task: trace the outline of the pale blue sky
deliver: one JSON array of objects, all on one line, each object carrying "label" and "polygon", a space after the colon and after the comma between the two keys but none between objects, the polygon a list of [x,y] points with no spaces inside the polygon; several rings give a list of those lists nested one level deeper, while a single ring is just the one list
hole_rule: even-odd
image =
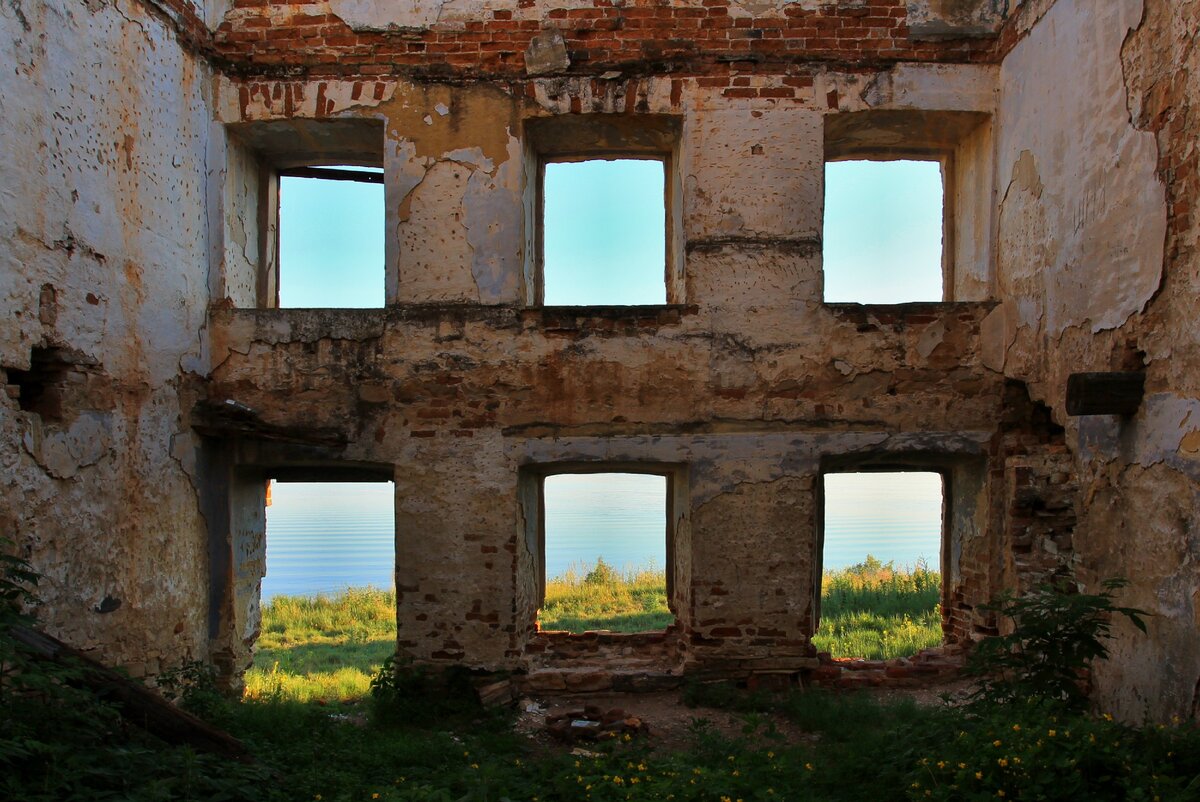
[{"label": "pale blue sky", "polygon": [[285,176],[280,179],[279,237],[280,257],[280,308],[347,308],[382,307],[385,301],[384,256],[384,185]]},{"label": "pale blue sky", "polygon": [[[545,178],[544,265],[546,305],[665,304],[665,259],[664,162],[645,158],[546,164]],[[827,163],[824,232],[825,301],[834,302],[889,303],[942,300],[942,178],[939,163],[928,161],[846,161]],[[378,307],[384,305],[384,193],[382,185],[283,177],[280,186],[280,306],[285,307]]]},{"label": "pale blue sky", "polygon": [[663,161],[622,159],[546,164],[544,184],[544,300],[547,305],[621,305],[662,304],[666,302],[665,279],[665,170]]},{"label": "pale blue sky", "polygon": [[846,161],[827,163],[823,246],[826,302],[887,303],[942,300],[942,275],[943,193],[940,163],[929,161]]}]

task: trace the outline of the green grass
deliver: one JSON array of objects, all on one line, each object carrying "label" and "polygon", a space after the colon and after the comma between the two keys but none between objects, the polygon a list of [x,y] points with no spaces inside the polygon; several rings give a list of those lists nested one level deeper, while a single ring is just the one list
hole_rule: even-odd
[{"label": "green grass", "polygon": [[[243,741],[254,761],[243,764],[164,744],[118,720],[111,705],[72,685],[74,667],[27,659],[0,625],[0,664],[22,668],[0,678],[0,798],[37,802],[77,802],[116,799],[132,802],[352,802],[613,802],[635,800],[674,802],[773,801],[974,802],[1019,799],[1053,802],[1190,802],[1200,797],[1200,730],[1191,724],[1136,728],[1099,716],[1034,705],[985,704],[962,708],[922,707],[910,700],[804,690],[782,695],[750,694],[729,684],[692,684],[684,696],[688,703],[740,712],[745,725],[739,735],[723,734],[705,723],[705,709],[696,709],[690,739],[670,744],[652,736],[588,744],[589,753],[579,754],[514,733],[511,709],[481,709],[470,692],[471,672],[450,670],[444,676],[403,668],[386,685],[392,694],[375,697],[370,721],[312,701],[306,685],[283,686],[230,703],[214,693],[211,670],[197,664],[177,672],[187,689],[183,703]],[[342,664],[361,657],[364,676],[372,663],[348,646],[381,642],[391,649],[392,595],[379,591],[357,591],[327,599],[280,599],[267,610],[264,640],[280,662],[290,653],[296,667],[331,673],[320,653],[339,651]],[[803,737],[785,737],[778,729],[783,721]]]},{"label": "green grass", "polygon": [[[868,556],[863,563],[824,575],[822,587],[822,624],[813,643],[834,656],[885,659],[910,655],[941,644],[940,575],[920,565],[908,572]],[[618,572],[600,560],[594,568],[574,567],[563,575],[547,582],[545,605],[539,619],[543,630],[638,632],[664,629],[675,620],[667,607],[665,574],[650,570]]]},{"label": "green grass", "polygon": [[[395,596],[389,591],[361,587],[333,596],[275,598],[263,609],[263,623],[253,668],[245,675],[248,699],[284,698],[299,701],[347,701],[365,696],[372,678],[395,648]],[[813,642],[835,656],[880,659],[909,655],[940,643],[939,574],[920,567],[908,573],[869,557],[863,564],[824,575],[821,627]],[[617,571],[601,561],[591,568],[579,566],[547,582],[545,605],[538,620],[545,630],[638,632],[663,630],[675,620],[667,607],[665,574],[651,570]]]},{"label": "green grass", "polygon": [[395,592],[369,588],[348,589],[335,596],[300,597],[278,596],[264,607],[262,628],[252,669],[246,673],[246,695],[250,698],[285,698],[303,702],[359,699],[368,692],[371,677],[379,671],[385,659],[395,652]]},{"label": "green grass", "polygon": [[942,641],[940,601],[941,575],[920,565],[909,571],[899,570],[868,555],[865,562],[837,572],[826,572],[822,584],[821,624],[812,642],[822,651],[828,651],[835,657],[861,657],[867,659],[886,659],[912,655],[923,649],[939,646]]},{"label": "green grass", "polygon": [[667,605],[665,573],[652,570],[616,571],[601,559],[594,568],[573,567],[562,575],[547,581],[545,601],[539,620],[542,629],[581,632],[588,630],[610,630],[616,632],[645,632],[665,629],[675,620]]}]

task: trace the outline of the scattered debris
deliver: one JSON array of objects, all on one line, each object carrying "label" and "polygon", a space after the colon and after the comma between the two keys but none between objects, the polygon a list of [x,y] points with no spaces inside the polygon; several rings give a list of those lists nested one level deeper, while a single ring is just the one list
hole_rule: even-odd
[{"label": "scattered debris", "polygon": [[624,735],[648,734],[649,728],[640,718],[629,716],[622,708],[613,708],[606,711],[596,705],[587,705],[581,709],[572,709],[546,716],[545,730],[560,740],[571,742],[579,740],[593,740]]}]

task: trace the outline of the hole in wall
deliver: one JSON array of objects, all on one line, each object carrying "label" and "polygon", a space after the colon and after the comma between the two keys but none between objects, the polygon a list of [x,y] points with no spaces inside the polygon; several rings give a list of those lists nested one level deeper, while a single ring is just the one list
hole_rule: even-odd
[{"label": "hole in wall", "polygon": [[562,473],[545,476],[542,485],[545,591],[538,622],[542,630],[638,632],[662,631],[675,621],[668,602],[668,476],[655,474],[625,473]]},{"label": "hole in wall", "polygon": [[16,388],[16,399],[21,410],[39,415],[45,421],[61,421],[64,414],[64,392],[76,363],[62,349],[51,347],[34,347],[31,351],[30,366],[28,370],[8,368],[6,372],[8,385]]},{"label": "hole in wall", "polygon": [[821,620],[813,641],[819,650],[830,652],[833,657],[885,659],[912,655],[924,649],[940,646],[944,640],[940,605],[942,580],[941,558],[945,533],[944,476],[928,470],[860,473],[827,473],[823,477]]}]

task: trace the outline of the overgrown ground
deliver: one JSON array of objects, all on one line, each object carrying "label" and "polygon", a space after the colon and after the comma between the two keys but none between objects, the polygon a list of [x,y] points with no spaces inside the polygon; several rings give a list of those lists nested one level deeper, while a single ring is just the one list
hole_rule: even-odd
[{"label": "overgrown ground", "polygon": [[[239,702],[223,699],[210,690],[203,667],[193,665],[164,684],[182,694],[182,704],[244,740],[254,762],[238,764],[163,744],[117,718],[110,703],[75,688],[77,669],[32,661],[6,633],[13,622],[6,595],[0,602],[0,799],[39,802],[70,800],[316,802],[383,800],[390,802],[607,802],[611,800],[674,800],[699,802],[969,800],[1137,800],[1171,802],[1200,799],[1200,733],[1190,724],[1133,728],[1095,711],[1069,710],[1056,703],[1008,705],[986,700],[967,707],[921,706],[912,701],[806,691],[777,696],[752,695],[728,685],[690,685],[680,696],[695,720],[682,742],[649,735],[588,744],[586,752],[519,732],[509,709],[485,710],[474,701],[468,673],[435,678],[406,668],[376,674],[372,696],[354,695],[371,684],[372,667],[391,646],[391,598],[377,591],[319,603],[279,600],[267,610],[265,642],[271,662],[251,679],[256,689]],[[742,719],[741,732],[711,725],[717,709]],[[866,592],[870,583],[849,584],[849,594]],[[1072,602],[1070,620],[1079,619],[1080,603]],[[315,673],[301,682],[282,678]]]}]

